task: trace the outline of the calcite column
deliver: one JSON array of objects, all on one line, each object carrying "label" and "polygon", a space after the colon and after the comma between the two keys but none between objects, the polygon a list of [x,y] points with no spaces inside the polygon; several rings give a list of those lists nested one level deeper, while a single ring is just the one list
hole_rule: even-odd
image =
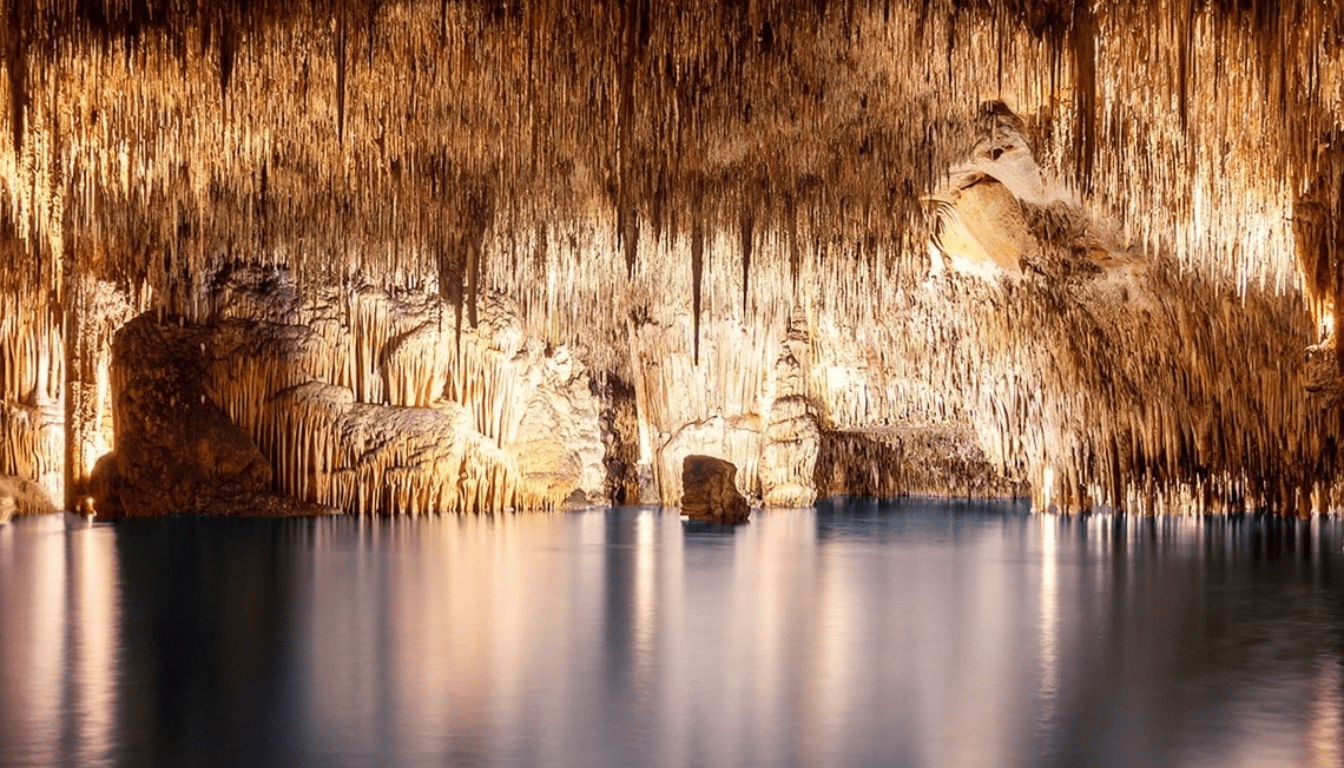
[{"label": "calcite column", "polygon": [[66,300],[62,308],[64,364],[64,418],[65,458],[63,504],[72,510],[80,498],[88,494],[88,482],[97,461],[114,448],[110,367],[112,341],[116,330],[129,318],[130,310],[123,297],[111,286],[73,269],[67,284]]}]

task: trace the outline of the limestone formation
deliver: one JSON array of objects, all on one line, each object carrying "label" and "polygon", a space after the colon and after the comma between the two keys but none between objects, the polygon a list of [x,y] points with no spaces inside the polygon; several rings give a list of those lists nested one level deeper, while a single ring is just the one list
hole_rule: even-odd
[{"label": "limestone formation", "polygon": [[763,505],[769,507],[810,507],[818,495],[814,475],[817,466],[821,434],[813,407],[807,396],[806,381],[799,358],[806,358],[809,341],[805,328],[796,322],[790,331],[774,370],[775,389],[764,434],[762,451],[759,463]]},{"label": "limestone formation", "polygon": [[45,488],[34,482],[11,476],[0,476],[0,521],[6,520],[10,517],[17,515],[45,514],[53,512],[57,509]]},{"label": "limestone formation", "polygon": [[151,316],[143,316],[121,328],[113,345],[113,374],[118,397],[115,408],[117,450],[103,457],[95,467],[91,483],[97,511],[105,518],[153,516],[180,513],[271,515],[320,514],[325,510],[271,494],[272,468],[248,435],[238,428],[207,394],[204,330],[179,328],[175,323],[164,325]]},{"label": "limestone formation", "polygon": [[[57,506],[73,506],[115,442],[113,408],[125,393],[111,363],[112,334],[135,316],[176,324],[196,341],[204,402],[182,418],[215,430],[233,423],[271,467],[269,489],[345,509],[378,511],[548,509],[613,500],[678,503],[685,456],[712,453],[736,464],[738,491],[769,505],[804,504],[834,488],[950,493],[1028,492],[1039,509],[1109,505],[1139,512],[1264,509],[1300,515],[1340,509],[1341,308],[1344,175],[1344,16],[1333,2],[894,0],[887,2],[380,2],[294,3],[0,0],[0,470],[40,486]],[[266,485],[238,451],[222,462],[175,438],[143,457],[168,464],[115,474],[196,472],[240,489]],[[180,488],[153,505],[184,504]]]},{"label": "limestone formation", "polygon": [[[142,402],[188,403],[187,423],[203,422],[193,432],[213,430],[224,436],[213,442],[238,448],[235,465],[247,460],[240,495],[275,488],[314,508],[391,513],[552,509],[604,501],[603,443],[598,419],[599,403],[585,369],[563,347],[550,350],[523,335],[503,296],[484,300],[478,325],[461,334],[443,320],[450,310],[439,297],[422,291],[386,291],[366,286],[349,295],[344,307],[328,294],[303,299],[284,270],[236,266],[218,280],[209,324],[161,323],[151,314],[129,324],[117,343],[149,345],[139,378],[117,377],[127,403],[118,403],[118,450],[99,479],[101,494],[111,500],[128,481],[111,467],[163,466],[161,456],[134,461],[146,439],[158,446],[163,436],[144,437]],[[175,477],[185,471],[170,464],[164,471]]]},{"label": "limestone formation", "polygon": [[1023,480],[1004,476],[1001,469],[990,462],[980,447],[976,436],[970,429],[949,427],[885,427],[866,430],[823,432],[820,437],[820,454],[816,464],[815,485],[820,496],[849,495],[885,498],[900,496],[923,496],[981,498],[1010,498],[1028,495],[1030,485]]},{"label": "limestone formation", "polygon": [[726,524],[747,522],[750,515],[750,509],[745,498],[737,490],[736,478],[737,468],[732,463],[713,457],[698,455],[691,455],[684,458],[682,477],[684,490],[680,505],[683,514],[691,519]]}]

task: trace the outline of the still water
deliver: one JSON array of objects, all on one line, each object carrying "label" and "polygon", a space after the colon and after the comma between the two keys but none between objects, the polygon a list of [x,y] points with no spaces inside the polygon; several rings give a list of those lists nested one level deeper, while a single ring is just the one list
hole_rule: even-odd
[{"label": "still water", "polygon": [[1162,519],[1031,516],[1021,504],[835,501],[812,510],[756,512],[751,524],[726,531],[682,523],[675,512],[630,508],[545,516],[295,520],[180,519],[87,525],[60,516],[20,520],[0,530],[0,765],[7,766],[1108,766],[1340,766],[1344,758],[1344,531],[1340,521],[1287,522],[1257,517]]}]

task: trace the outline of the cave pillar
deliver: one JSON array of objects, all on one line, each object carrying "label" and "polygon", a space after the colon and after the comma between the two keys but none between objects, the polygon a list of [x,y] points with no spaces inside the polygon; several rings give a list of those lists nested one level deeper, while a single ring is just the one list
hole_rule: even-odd
[{"label": "cave pillar", "polygon": [[637,329],[632,321],[628,321],[626,337],[630,346],[629,355],[635,399],[638,439],[638,460],[636,466],[638,493],[637,504],[660,504],[663,479],[657,476],[655,468],[652,429],[650,421],[650,401],[646,371],[641,354]]},{"label": "cave pillar", "polygon": [[64,337],[65,462],[63,502],[68,509],[74,509],[80,498],[88,494],[88,482],[96,461],[113,449],[111,410],[110,351],[117,318],[108,316],[96,281],[76,271],[67,284],[66,299],[62,308]]}]

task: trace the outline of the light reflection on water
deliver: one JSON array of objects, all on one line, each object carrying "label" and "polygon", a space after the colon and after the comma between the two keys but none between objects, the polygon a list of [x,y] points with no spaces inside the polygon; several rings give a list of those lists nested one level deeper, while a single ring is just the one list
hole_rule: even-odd
[{"label": "light reflection on water", "polygon": [[119,601],[114,532],[109,526],[90,526],[81,519],[53,515],[0,527],[0,765],[109,765],[115,736]]},{"label": "light reflection on water", "polygon": [[682,523],[675,512],[633,508],[544,516],[264,521],[178,519],[87,526],[60,518],[22,519],[0,530],[0,766],[100,765],[1009,766],[1055,765],[1338,766],[1344,758],[1344,527],[1336,520],[1297,522],[1252,517],[1138,519],[1102,515],[1074,518],[1028,515],[1022,505],[915,501],[828,501],[815,510],[757,511],[750,525],[724,530]]}]

